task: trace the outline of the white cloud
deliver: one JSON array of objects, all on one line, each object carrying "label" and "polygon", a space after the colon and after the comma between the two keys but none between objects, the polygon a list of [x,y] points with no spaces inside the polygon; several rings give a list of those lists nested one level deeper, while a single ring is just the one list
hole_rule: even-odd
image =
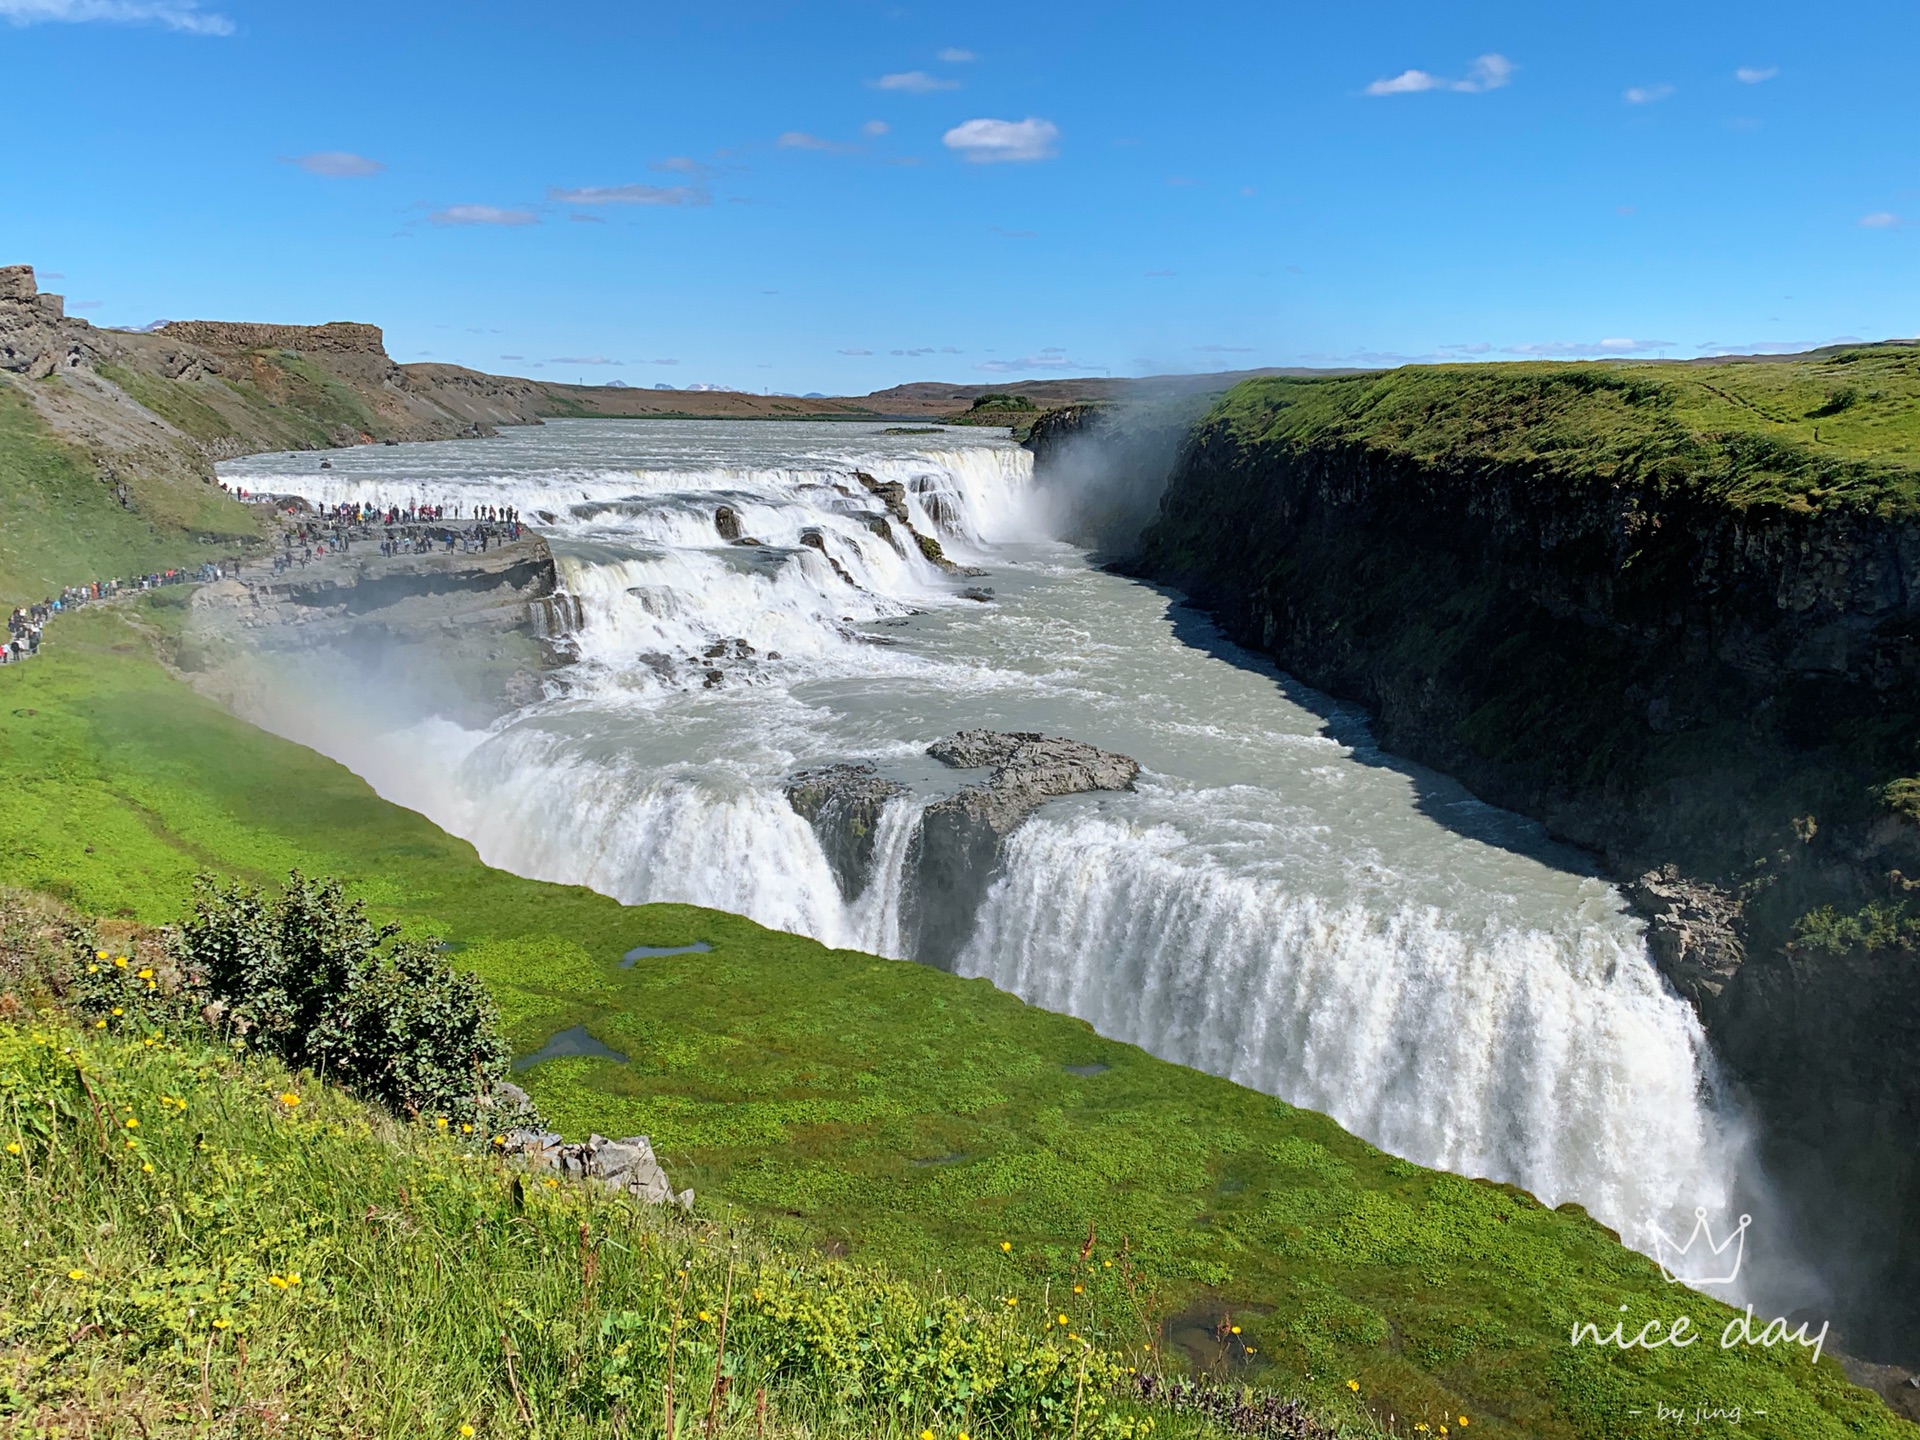
[{"label": "white cloud", "polygon": [[594,356],[552,357],[551,363],[580,366],[619,366],[625,363],[616,359],[595,355]]},{"label": "white cloud", "polygon": [[930,75],[926,72],[916,70],[885,75],[869,83],[876,89],[917,94],[929,93],[960,88],[960,81]]},{"label": "white cloud", "polygon": [[295,165],[308,173],[331,178],[364,178],[386,171],[386,164],[352,152],[340,151],[322,151],[291,157],[283,157],[283,162]]},{"label": "white cloud", "polygon": [[999,374],[1038,370],[1060,370],[1075,368],[1075,364],[1060,347],[1046,347],[1035,354],[1012,360],[979,362],[974,366],[975,370]]},{"label": "white cloud", "polygon": [[1216,344],[1208,344],[1194,347],[1197,352],[1215,354],[1230,354],[1253,353],[1255,347],[1247,346],[1232,346]]},{"label": "white cloud", "polygon": [[1899,217],[1891,212],[1883,211],[1877,211],[1862,216],[1858,223],[1861,227],[1872,228],[1891,228],[1900,225]]},{"label": "white cloud", "polygon": [[604,216],[585,213],[573,213],[568,217],[571,222],[604,225],[608,223]]},{"label": "white cloud", "polygon": [[1595,342],[1549,342],[1503,347],[1503,353],[1542,358],[1590,356],[1609,356],[1642,354],[1681,347],[1671,340],[1608,337]]},{"label": "white cloud", "polygon": [[651,363],[657,366],[675,366],[680,363],[678,359],[672,358],[654,359]]},{"label": "white cloud", "polygon": [[834,153],[846,153],[855,148],[801,131],[789,131],[781,134],[775,142],[778,147],[784,149],[798,149]]},{"label": "white cloud", "polygon": [[1367,85],[1364,94],[1380,96],[1442,90],[1463,93],[1482,93],[1504,87],[1518,66],[1499,53],[1488,53],[1476,58],[1472,63],[1465,79],[1450,79],[1417,69],[1408,69],[1396,76],[1377,80]]},{"label": "white cloud", "polygon": [[874,352],[869,349],[859,348],[853,348],[849,349],[843,349],[838,352],[840,355],[861,357],[866,356],[871,356]]},{"label": "white cloud", "polygon": [[882,120],[875,119],[864,123],[862,127],[862,133],[871,137],[885,136],[890,130],[888,123]]},{"label": "white cloud", "polygon": [[522,209],[509,209],[477,204],[461,204],[447,207],[431,213],[429,219],[434,225],[485,225],[515,227],[538,224],[538,217],[533,211]]},{"label": "white cloud", "polygon": [[985,118],[970,120],[945,132],[942,143],[972,163],[1029,162],[1051,158],[1056,154],[1060,131],[1051,121],[1031,117],[1018,122]]},{"label": "white cloud", "polygon": [[945,63],[970,63],[978,58],[974,52],[961,48],[949,47],[938,51],[936,58]]},{"label": "white cloud", "polygon": [[698,177],[710,174],[713,168],[688,156],[673,156],[650,164],[649,168],[658,171],[675,172]]},{"label": "white cloud", "polygon": [[1777,76],[1780,70],[1776,65],[1766,67],[1740,67],[1735,72],[1736,79],[1746,84],[1760,84]]},{"label": "white cloud", "polygon": [[1675,86],[1662,83],[1653,85],[1631,87],[1624,92],[1623,97],[1626,103],[1637,105],[1656,103],[1672,96],[1675,92]]},{"label": "white cloud", "polygon": [[154,24],[183,33],[219,36],[231,35],[235,29],[233,22],[220,13],[201,10],[196,0],[0,0],[0,17],[17,26],[39,23],[88,23]]},{"label": "white cloud", "polygon": [[711,203],[711,197],[706,190],[696,186],[675,186],[665,187],[637,184],[574,188],[550,187],[547,193],[549,199],[560,203],[580,205],[633,204],[663,206],[703,206]]}]

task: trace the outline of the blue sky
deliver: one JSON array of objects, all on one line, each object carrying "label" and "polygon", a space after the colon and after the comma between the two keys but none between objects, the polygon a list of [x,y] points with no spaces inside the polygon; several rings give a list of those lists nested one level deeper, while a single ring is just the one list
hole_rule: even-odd
[{"label": "blue sky", "polygon": [[31,262],[95,324],[140,325],[159,318],[362,319],[385,325],[391,353],[558,379],[855,393],[902,381],[1580,354],[1692,354],[1920,333],[1920,9],[1907,0],[1789,3],[1127,4],[651,4],[240,0],[0,0],[0,59],[13,141],[0,150],[0,263]]}]

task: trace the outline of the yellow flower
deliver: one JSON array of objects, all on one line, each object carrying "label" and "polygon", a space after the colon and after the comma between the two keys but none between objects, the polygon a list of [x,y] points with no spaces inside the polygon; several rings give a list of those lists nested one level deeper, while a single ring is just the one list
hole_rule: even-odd
[{"label": "yellow flower", "polygon": [[707,1323],[711,1321],[712,1317],[709,1312],[702,1310],[698,1312],[698,1318],[700,1322]]},{"label": "yellow flower", "polygon": [[1111,1259],[1108,1259],[1103,1262],[1104,1268],[1111,1268],[1113,1263]]},{"label": "yellow flower", "polygon": [[550,1188],[557,1188],[559,1183],[557,1179],[549,1177],[543,1183]]},{"label": "yellow flower", "polygon": [[83,1281],[87,1278],[85,1271],[78,1269],[71,1269],[68,1273],[68,1279],[72,1281]]},{"label": "yellow flower", "polygon": [[212,1323],[214,1329],[224,1329],[229,1327],[231,1323],[227,1318],[215,1319]]},{"label": "yellow flower", "polygon": [[923,1430],[920,1434],[919,1440],[935,1440],[934,1433],[930,1428]]},{"label": "yellow flower", "polygon": [[1351,1391],[1357,1393],[1360,1388],[1359,1381],[1351,1379],[1347,1382],[1347,1388]]},{"label": "yellow flower", "polygon": [[129,1150],[137,1149],[138,1141],[129,1136],[125,1142],[125,1148]]},{"label": "yellow flower", "polygon": [[1057,1316],[1057,1324],[1063,1327],[1069,1324],[1069,1318],[1066,1314],[1062,1313]]},{"label": "yellow flower", "polygon": [[280,1094],[277,1098],[281,1104],[289,1109],[296,1107],[301,1103],[301,1098],[296,1092],[288,1091]]},{"label": "yellow flower", "polygon": [[1469,1426],[1469,1418],[1463,1414],[1457,1417],[1458,1426],[1465,1427]]},{"label": "yellow flower", "polygon": [[143,1173],[151,1173],[155,1170],[152,1162],[144,1162],[141,1168]]},{"label": "yellow flower", "polygon": [[154,976],[154,971],[150,968],[143,968],[137,972],[137,978],[144,980],[152,980]]},{"label": "yellow flower", "polygon": [[124,1123],[125,1128],[132,1129],[138,1128],[139,1124],[137,1118],[129,1116]]},{"label": "yellow flower", "polygon": [[437,1117],[436,1122],[437,1127],[444,1130],[448,1127],[449,1122],[447,1118],[443,1116]]},{"label": "yellow flower", "polygon": [[15,1141],[9,1141],[5,1147],[6,1153],[14,1155],[18,1155],[22,1153],[22,1148],[19,1142]]},{"label": "yellow flower", "polygon": [[1000,1247],[1003,1252],[1010,1252],[1012,1248],[1011,1243],[1007,1241],[1002,1241]]},{"label": "yellow flower", "polygon": [[113,963],[115,967],[124,969],[128,963],[126,956],[114,957]]},{"label": "yellow flower", "polygon": [[1230,1334],[1237,1335],[1241,1334],[1241,1327],[1236,1325],[1231,1327],[1230,1328]]},{"label": "yellow flower", "polygon": [[96,959],[103,961],[107,960],[109,957],[107,950],[96,950]]},{"label": "yellow flower", "polygon": [[95,1028],[105,1028],[107,1022],[103,1019],[95,1021]]},{"label": "yellow flower", "polygon": [[1073,1293],[1077,1295],[1084,1293],[1084,1287],[1081,1285],[1075,1285],[1073,1288]]},{"label": "yellow flower", "polygon": [[100,967],[96,964],[89,964],[87,967],[87,973],[92,974],[97,974]]},{"label": "yellow flower", "polygon": [[459,1428],[458,1434],[463,1437],[472,1437],[475,1433],[474,1427],[470,1424],[463,1423]]},{"label": "yellow flower", "polygon": [[1005,1297],[1005,1304],[1010,1307],[1017,1306],[1018,1302],[1017,1297],[1010,1297]]},{"label": "yellow flower", "polygon": [[462,1123],[461,1130],[463,1134],[471,1134],[473,1128],[470,1123]]},{"label": "yellow flower", "polygon": [[301,1277],[297,1271],[289,1271],[286,1279],[288,1284],[292,1286],[297,1286],[302,1283]]},{"label": "yellow flower", "polygon": [[120,1007],[115,1007],[111,1010],[111,1014],[115,1017],[120,1017],[124,1015],[124,1010]]}]

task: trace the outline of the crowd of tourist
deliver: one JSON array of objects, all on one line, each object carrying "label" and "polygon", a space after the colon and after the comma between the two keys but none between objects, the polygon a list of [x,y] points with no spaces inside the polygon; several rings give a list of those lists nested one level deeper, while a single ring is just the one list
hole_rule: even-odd
[{"label": "crowd of tourist", "polygon": [[[516,507],[481,505],[465,517],[460,506],[428,505],[412,501],[402,505],[348,502],[315,509],[298,500],[235,489],[236,498],[283,507],[288,520],[270,566],[275,576],[329,554],[347,554],[355,543],[377,543],[382,556],[487,551],[491,546],[520,540],[525,532]],[[167,570],[130,578],[97,580],[63,589],[58,596],[15,608],[9,616],[7,639],[0,647],[0,664],[16,663],[38,653],[43,626],[57,613],[166,585],[219,580],[237,572],[237,562],[206,562],[192,570]]]},{"label": "crowd of tourist", "polygon": [[7,641],[0,648],[0,664],[17,663],[38,653],[43,626],[56,614],[123,596],[190,581],[204,583],[223,578],[230,571],[226,564],[206,562],[192,570],[170,569],[124,579],[97,580],[65,588],[56,596],[15,608],[9,616]]}]

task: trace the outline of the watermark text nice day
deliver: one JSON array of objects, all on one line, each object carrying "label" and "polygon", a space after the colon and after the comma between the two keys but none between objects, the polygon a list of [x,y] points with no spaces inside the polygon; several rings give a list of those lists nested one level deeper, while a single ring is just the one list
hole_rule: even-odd
[{"label": "watermark text nice day", "polygon": [[[1684,1244],[1675,1242],[1656,1225],[1654,1231],[1656,1257],[1665,1279],[1671,1284],[1693,1286],[1733,1284],[1739,1276],[1751,1216],[1741,1215],[1739,1225],[1723,1240],[1715,1242],[1704,1206],[1695,1210],[1696,1226]],[[1576,1348],[1583,1342],[1627,1349],[1688,1348],[1701,1339],[1690,1316],[1682,1314],[1668,1321],[1657,1318],[1647,1321],[1634,1336],[1627,1335],[1624,1320],[1604,1334],[1594,1322],[1575,1322],[1569,1341]],[[1790,1341],[1812,1351],[1812,1362],[1818,1363],[1831,1322],[1823,1322],[1817,1335],[1810,1335],[1808,1322],[1790,1330],[1786,1318],[1774,1318],[1755,1332],[1753,1306],[1749,1303],[1743,1312],[1728,1322],[1720,1334],[1720,1347],[1728,1350],[1739,1344],[1772,1346]]]}]

